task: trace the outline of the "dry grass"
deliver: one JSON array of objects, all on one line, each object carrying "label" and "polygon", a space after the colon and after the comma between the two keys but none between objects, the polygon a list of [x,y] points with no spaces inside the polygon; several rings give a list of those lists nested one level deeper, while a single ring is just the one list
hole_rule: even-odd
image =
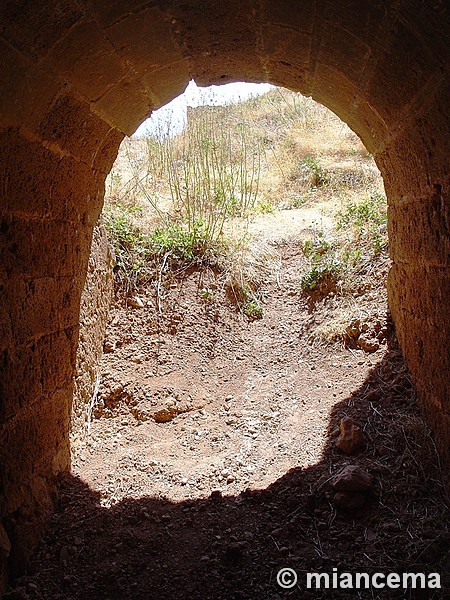
[{"label": "dry grass", "polygon": [[[259,179],[259,197],[263,205],[269,204],[276,208],[287,208],[308,203],[329,202],[338,209],[341,201],[357,199],[361,193],[383,192],[382,180],[373,160],[355,133],[329,110],[310,99],[286,90],[277,89],[264,95],[239,104],[225,107],[209,107],[195,110],[196,118],[202,118],[202,109],[206,118],[216,123],[217,128],[230,133],[230,147],[238,148],[240,132],[245,125],[249,130],[247,144],[249,151],[260,154],[261,164]],[[106,203],[130,200],[150,207],[149,213],[154,213],[153,203],[161,205],[162,212],[170,213],[170,191],[167,179],[167,167],[162,154],[157,152],[157,141],[143,138],[123,141],[118,157],[108,178],[106,189]],[[327,185],[315,186],[311,173],[303,162],[312,157],[327,174],[329,179]],[[179,136],[173,140],[177,155],[182,149],[183,139]]]},{"label": "dry grass", "polygon": [[[208,200],[207,227],[214,233],[218,256],[217,261],[226,274],[228,284],[235,294],[256,298],[263,280],[275,275],[280,263],[274,258],[273,245],[283,240],[323,236],[334,248],[318,265],[312,261],[310,267],[327,271],[327,259],[340,266],[331,289],[340,297],[339,306],[316,335],[326,343],[341,339],[346,325],[355,316],[350,307],[352,297],[374,291],[374,305],[379,298],[387,267],[387,231],[376,232],[370,219],[364,224],[348,223],[338,232],[338,221],[345,212],[383,194],[383,182],[374,162],[356,135],[330,111],[312,100],[286,90],[277,89],[264,95],[236,105],[199,108],[191,112],[192,128],[196,135],[194,144],[187,145],[185,134],[180,134],[172,140],[145,138],[126,140],[122,145],[116,162],[108,178],[106,189],[106,213],[123,206],[132,225],[146,236],[156,229],[164,230],[172,224],[191,230],[198,219],[193,219],[186,202],[180,202],[181,189],[174,195],[168,174],[204,160],[203,147],[207,145],[210,157],[220,151],[231,164],[223,169],[226,178],[235,172],[244,173],[243,188],[252,182],[254,198],[235,216],[225,203],[216,213],[213,202]],[[233,171],[232,162],[242,163],[244,158],[248,167]],[[256,163],[258,167],[256,186],[254,172],[249,179],[248,172]],[[195,189],[204,189],[203,181]]]}]

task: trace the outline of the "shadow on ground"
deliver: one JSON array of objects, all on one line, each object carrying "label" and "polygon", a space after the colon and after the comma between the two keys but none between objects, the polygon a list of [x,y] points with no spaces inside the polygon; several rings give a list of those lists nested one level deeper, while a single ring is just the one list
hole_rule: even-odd
[{"label": "shadow on ground", "polygon": [[[413,389],[394,336],[383,358],[360,388],[335,406],[329,424],[327,441],[321,461],[308,469],[293,468],[265,490],[248,490],[237,496],[214,495],[210,498],[174,504],[162,498],[127,499],[109,509],[101,508],[98,495],[79,479],[69,476],[62,481],[58,508],[43,542],[29,565],[28,574],[19,580],[9,598],[84,600],[222,599],[237,600],[300,598],[450,598],[450,543],[448,502],[442,483],[442,472],[433,442],[418,413]],[[340,572],[409,572],[440,573],[442,590],[422,589],[306,589],[306,573],[312,571],[332,573],[334,567]],[[374,475],[374,487],[360,511],[335,509],[332,476],[348,464],[359,465]],[[352,456],[343,455],[336,449],[334,432],[342,416],[348,416],[363,427],[367,442],[365,449]],[[275,580],[279,569],[287,567],[294,569],[299,577],[293,589],[282,589]]]}]

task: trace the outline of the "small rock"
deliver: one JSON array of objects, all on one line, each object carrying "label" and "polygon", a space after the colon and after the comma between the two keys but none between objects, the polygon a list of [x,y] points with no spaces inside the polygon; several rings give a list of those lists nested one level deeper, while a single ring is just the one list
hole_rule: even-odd
[{"label": "small rock", "polygon": [[245,547],[244,543],[238,542],[234,542],[236,543],[232,543],[226,548],[224,556],[225,561],[229,563],[236,563],[242,560],[244,553],[243,551]]},{"label": "small rock", "polygon": [[346,328],[346,334],[351,338],[357,339],[360,334],[360,323],[359,319],[355,319],[351,321],[351,323]]},{"label": "small rock", "polygon": [[144,302],[141,298],[137,296],[133,296],[127,300],[127,305],[130,306],[134,308],[142,308],[146,307]]},{"label": "small rock", "polygon": [[114,352],[115,348],[115,343],[114,343],[110,341],[105,341],[103,347],[103,351],[106,353],[110,353]]},{"label": "small rock", "polygon": [[334,476],[332,480],[332,486],[334,490],[345,492],[361,492],[370,491],[373,489],[374,479],[372,475],[367,471],[356,465],[348,465],[342,469],[339,473]]},{"label": "small rock", "polygon": [[157,411],[153,414],[153,419],[158,423],[163,423],[167,422],[172,421],[175,415],[175,413],[167,408],[164,408]]},{"label": "small rock", "polygon": [[347,454],[351,454],[365,445],[365,437],[361,429],[348,417],[341,418],[340,427],[340,433],[335,443],[338,448]]},{"label": "small rock", "polygon": [[339,508],[346,511],[353,511],[358,510],[362,508],[367,504],[368,498],[366,494],[362,492],[337,492],[333,498],[333,503]]},{"label": "small rock", "polygon": [[166,407],[168,408],[176,406],[176,399],[172,396],[168,396],[165,402]]},{"label": "small rock", "polygon": [[372,338],[367,334],[363,334],[359,336],[357,342],[358,346],[363,350],[368,353],[372,353],[378,350],[380,346],[378,338]]}]

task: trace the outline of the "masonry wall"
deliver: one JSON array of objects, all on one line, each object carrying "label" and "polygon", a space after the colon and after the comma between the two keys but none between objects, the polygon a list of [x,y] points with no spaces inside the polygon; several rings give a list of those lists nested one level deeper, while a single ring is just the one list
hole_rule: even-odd
[{"label": "masonry wall", "polygon": [[103,345],[110,309],[113,299],[114,275],[113,276],[114,260],[113,252],[109,243],[106,230],[102,223],[98,222],[94,229],[86,279],[81,298],[79,325],[79,335],[76,358],[76,369],[74,379],[74,390],[72,408],[72,427],[85,428],[90,417],[89,411],[94,398],[100,375],[99,366],[103,351]]},{"label": "masonry wall", "polygon": [[204,84],[236,80],[267,81],[306,93],[332,109],[358,133],[382,170],[389,201],[390,248],[394,264],[389,281],[389,300],[401,345],[412,374],[425,415],[433,429],[442,455],[449,459],[449,290],[449,119],[448,115],[450,48],[450,4],[445,0],[376,0],[364,3],[359,0],[227,0],[143,1],[50,0],[44,3],[7,0],[0,5],[0,332],[0,520],[0,570],[3,580],[22,569],[50,511],[57,478],[70,468],[68,440],[81,300],[93,229],[102,208],[104,182],[124,134],[130,134],[151,111],[182,92],[191,77]]}]

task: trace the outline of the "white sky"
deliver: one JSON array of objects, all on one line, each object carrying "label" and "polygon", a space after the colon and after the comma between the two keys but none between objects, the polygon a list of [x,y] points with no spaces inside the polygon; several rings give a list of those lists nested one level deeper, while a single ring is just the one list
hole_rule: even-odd
[{"label": "white sky", "polygon": [[203,88],[198,87],[194,81],[190,81],[186,91],[171,102],[153,113],[151,117],[142,123],[134,135],[138,136],[158,134],[169,134],[173,135],[180,132],[184,128],[186,121],[187,106],[193,107],[203,105],[221,105],[238,102],[267,92],[275,86],[268,84],[254,84],[241,82]]}]

